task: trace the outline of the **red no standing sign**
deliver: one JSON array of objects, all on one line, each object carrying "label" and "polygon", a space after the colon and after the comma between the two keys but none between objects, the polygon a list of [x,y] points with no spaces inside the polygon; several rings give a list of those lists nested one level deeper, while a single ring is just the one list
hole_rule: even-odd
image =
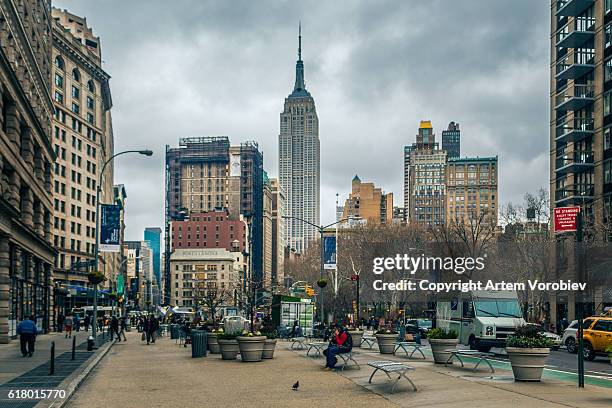
[{"label": "red no standing sign", "polygon": [[577,231],[577,215],[580,211],[580,207],[576,206],[571,207],[562,207],[554,208],[554,229],[555,233],[572,232]]}]

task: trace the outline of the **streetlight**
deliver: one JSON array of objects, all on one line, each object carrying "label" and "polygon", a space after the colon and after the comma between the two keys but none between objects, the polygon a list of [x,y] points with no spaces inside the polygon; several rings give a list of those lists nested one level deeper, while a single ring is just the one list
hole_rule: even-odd
[{"label": "streetlight", "polygon": [[[283,218],[288,219],[294,219],[305,223],[315,228],[319,231],[320,237],[320,279],[323,279],[324,273],[324,253],[323,238],[324,230],[335,225],[347,220],[343,219],[327,225],[323,226],[319,226],[299,217],[289,216],[283,216]],[[324,324],[325,321],[324,308],[324,297],[323,295],[324,291],[324,287],[320,287],[321,291],[321,320]]]},{"label": "streetlight", "polygon": [[[94,254],[94,270],[98,272],[99,242],[100,236],[99,229],[100,215],[99,217],[100,204],[99,200],[101,191],[101,185],[102,179],[106,166],[117,156],[130,153],[137,153],[149,157],[153,155],[153,151],[149,150],[127,150],[114,154],[104,163],[98,176],[96,194],[96,209],[95,213],[96,219],[96,225],[95,230],[96,236]],[[92,336],[95,342],[96,341],[97,317],[97,289],[98,284],[94,283],[93,313]]]}]

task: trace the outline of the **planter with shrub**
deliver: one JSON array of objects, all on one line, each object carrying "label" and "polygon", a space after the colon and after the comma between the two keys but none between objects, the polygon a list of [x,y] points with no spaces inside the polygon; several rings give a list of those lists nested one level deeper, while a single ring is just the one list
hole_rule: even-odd
[{"label": "planter with shrub", "polygon": [[220,333],[216,335],[221,355],[223,360],[235,360],[239,351],[239,348],[236,334]]},{"label": "planter with shrub", "polygon": [[237,337],[241,358],[243,362],[256,362],[261,361],[263,353],[266,337],[259,332],[254,333],[250,332],[243,332],[242,335]]},{"label": "planter with shrub", "polygon": [[434,363],[441,363],[446,364],[451,354],[451,353],[446,350],[454,349],[458,343],[458,334],[454,331],[446,331],[440,328],[435,328],[428,332],[427,338],[431,348],[434,360]]},{"label": "planter with shrub", "polygon": [[210,353],[213,354],[219,354],[220,352],[220,346],[218,340],[218,335],[223,333],[223,329],[219,329],[217,330],[213,330],[212,332],[208,333],[207,340],[208,348]]},{"label": "planter with shrub", "polygon": [[353,328],[349,330],[349,332],[352,338],[353,346],[354,347],[360,347],[364,332],[360,330],[357,328]]},{"label": "planter with shrub", "polygon": [[[398,334],[395,330],[384,328],[382,328],[376,332],[375,335],[378,345],[380,354],[393,354],[395,350],[395,343],[397,339]],[[353,337],[353,344],[355,344],[355,341]]]},{"label": "planter with shrub", "polygon": [[276,334],[273,332],[269,333],[263,333],[266,337],[262,354],[262,359],[271,359],[273,358],[276,345],[277,341]]},{"label": "planter with shrub", "polygon": [[539,332],[539,327],[532,325],[527,325],[517,328],[515,334],[508,336],[506,343],[506,351],[509,357],[513,372],[515,381],[540,381],[545,364],[550,352],[551,341]]}]

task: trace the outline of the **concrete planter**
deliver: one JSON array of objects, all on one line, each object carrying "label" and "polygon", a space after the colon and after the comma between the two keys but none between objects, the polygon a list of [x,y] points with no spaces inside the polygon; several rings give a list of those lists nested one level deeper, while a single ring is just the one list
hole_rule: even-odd
[{"label": "concrete planter", "polygon": [[438,363],[445,364],[449,358],[451,354],[450,352],[446,352],[445,350],[454,349],[458,343],[459,339],[428,339],[432,352],[434,360],[434,363]]},{"label": "concrete planter", "polygon": [[362,331],[349,331],[353,341],[353,347],[360,347],[364,332]]},{"label": "concrete planter", "polygon": [[274,354],[275,348],[277,341],[276,339],[266,339],[265,341],[262,355],[262,359],[272,359]]},{"label": "concrete planter", "polygon": [[235,360],[239,351],[238,340],[228,340],[218,339],[218,343],[220,350],[221,355],[223,360]]},{"label": "concrete planter", "polygon": [[398,334],[376,334],[375,336],[377,340],[378,345],[380,354],[393,354],[395,349],[395,342],[397,338]]},{"label": "concrete planter", "polygon": [[256,362],[261,361],[264,348],[264,345],[266,340],[266,336],[238,336],[237,338],[240,352],[241,356],[243,362]]},{"label": "concrete planter", "polygon": [[515,381],[540,381],[547,357],[550,355],[550,348],[529,348],[507,347],[506,351],[509,357],[513,372]]},{"label": "concrete planter", "polygon": [[208,333],[207,340],[208,347],[211,354],[218,354],[220,353],[220,349],[218,341],[217,334],[215,333]]}]

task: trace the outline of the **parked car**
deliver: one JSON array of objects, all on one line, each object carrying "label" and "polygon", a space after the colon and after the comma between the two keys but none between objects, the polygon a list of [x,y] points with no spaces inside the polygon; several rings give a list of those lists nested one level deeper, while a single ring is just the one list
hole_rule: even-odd
[{"label": "parked car", "polygon": [[413,334],[415,330],[418,330],[422,338],[426,338],[428,332],[432,327],[432,321],[427,319],[410,319],[406,321],[406,332]]},{"label": "parked car", "polygon": [[562,342],[561,336],[560,336],[555,333],[545,330],[542,325],[533,323],[528,323],[528,325],[533,325],[538,327],[541,335],[545,337],[551,341],[551,347],[549,347],[553,350],[558,350],[563,343]]},{"label": "parked car", "polygon": [[562,337],[562,344],[566,346],[568,353],[574,354],[577,353],[578,348],[576,339],[578,327],[578,320],[573,320],[569,325],[563,332]]}]

